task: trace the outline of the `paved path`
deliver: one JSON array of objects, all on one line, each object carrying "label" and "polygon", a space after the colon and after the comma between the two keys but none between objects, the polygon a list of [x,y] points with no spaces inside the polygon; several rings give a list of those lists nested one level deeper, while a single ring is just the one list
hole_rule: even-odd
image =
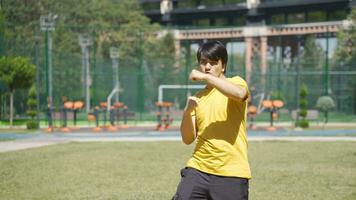
[{"label": "paved path", "polygon": [[55,141],[35,141],[19,140],[15,140],[17,141],[0,142],[0,152],[6,152],[20,150],[34,148],[45,146],[58,144],[62,143],[66,143],[65,142]]},{"label": "paved path", "polygon": [[[93,133],[89,132],[75,133],[55,133],[47,134],[43,133],[29,134],[19,134],[18,139],[16,139],[17,134],[11,134],[11,136],[15,136],[14,140],[0,142],[0,152],[6,152],[34,148],[51,145],[60,144],[71,142],[101,142],[124,141],[181,141],[179,132],[175,131],[160,132],[154,131],[134,131],[132,132],[110,133]],[[294,136],[289,133],[282,134],[263,132],[256,132],[249,136],[249,141],[301,141],[305,142],[312,141],[328,142],[333,141],[349,141],[356,142],[356,138],[352,131],[350,136],[338,136],[327,134],[325,136],[313,135],[309,136],[303,133],[300,135]],[[292,134],[296,134],[293,131]]]}]

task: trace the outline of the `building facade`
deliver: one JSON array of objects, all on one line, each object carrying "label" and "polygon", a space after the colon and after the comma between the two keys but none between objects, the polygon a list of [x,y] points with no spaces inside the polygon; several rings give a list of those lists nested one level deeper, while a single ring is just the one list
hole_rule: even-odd
[{"label": "building facade", "polygon": [[[341,28],[347,26],[346,18],[355,6],[355,2],[350,0],[141,0],[140,2],[144,10],[145,15],[150,18],[151,22],[161,24],[174,32],[178,53],[183,47],[189,53],[203,41],[213,39],[219,40],[225,43],[229,51],[230,61],[228,70],[233,74],[242,74],[249,84],[254,86],[259,92],[269,95],[277,90],[278,96],[282,93],[286,94],[293,90],[295,94],[292,100],[297,98],[303,78],[298,77],[301,71],[306,74],[304,79],[314,79],[310,74],[309,78],[306,70],[313,70],[318,67],[300,69],[300,60],[307,37],[312,36],[316,39],[324,54],[321,71],[318,86],[309,80],[310,87],[317,92],[319,96],[337,93],[338,88],[332,88],[329,79],[333,78],[329,73],[328,64],[336,45],[336,32]],[[356,97],[348,95],[349,91],[342,91],[339,96],[348,96],[342,99],[347,99],[345,110],[356,103]],[[281,79],[291,74],[296,77],[296,81],[292,83]],[[283,88],[283,84],[292,84],[293,89]],[[341,105],[345,105],[344,100],[337,101]],[[296,100],[293,104],[299,104]],[[315,71],[311,73],[320,73]]]}]

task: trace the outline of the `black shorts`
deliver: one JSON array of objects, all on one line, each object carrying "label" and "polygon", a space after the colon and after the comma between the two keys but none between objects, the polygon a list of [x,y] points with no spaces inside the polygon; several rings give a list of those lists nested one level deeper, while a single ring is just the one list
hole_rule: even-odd
[{"label": "black shorts", "polygon": [[227,177],[214,175],[199,171],[193,168],[185,168],[181,170],[181,180],[178,186],[177,191],[172,200],[193,200],[197,199],[214,200],[248,200],[249,180],[245,178],[231,177]]}]

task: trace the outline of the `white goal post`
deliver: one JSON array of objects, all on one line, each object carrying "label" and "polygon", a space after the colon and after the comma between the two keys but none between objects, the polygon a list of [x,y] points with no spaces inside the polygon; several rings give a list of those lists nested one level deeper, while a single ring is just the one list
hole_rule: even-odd
[{"label": "white goal post", "polygon": [[158,102],[163,102],[163,90],[166,89],[201,89],[205,87],[205,85],[159,85],[158,92]]}]

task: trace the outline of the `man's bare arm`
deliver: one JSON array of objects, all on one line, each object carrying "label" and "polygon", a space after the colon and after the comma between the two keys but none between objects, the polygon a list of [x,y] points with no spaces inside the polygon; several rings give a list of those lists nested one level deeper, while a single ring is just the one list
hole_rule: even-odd
[{"label": "man's bare arm", "polygon": [[192,143],[195,139],[197,134],[195,119],[195,116],[191,116],[191,112],[194,110],[198,103],[198,98],[194,97],[189,97],[187,101],[187,104],[185,110],[184,108],[183,117],[181,123],[180,130],[183,142],[188,145]]},{"label": "man's bare arm", "polygon": [[191,80],[199,80],[206,81],[208,85],[214,87],[218,90],[225,95],[230,98],[238,101],[242,101],[246,99],[248,94],[248,93],[247,89],[239,85],[237,85],[226,80],[225,77],[221,78],[217,77],[214,76],[209,74],[203,73],[197,70],[192,70],[190,77]]}]

